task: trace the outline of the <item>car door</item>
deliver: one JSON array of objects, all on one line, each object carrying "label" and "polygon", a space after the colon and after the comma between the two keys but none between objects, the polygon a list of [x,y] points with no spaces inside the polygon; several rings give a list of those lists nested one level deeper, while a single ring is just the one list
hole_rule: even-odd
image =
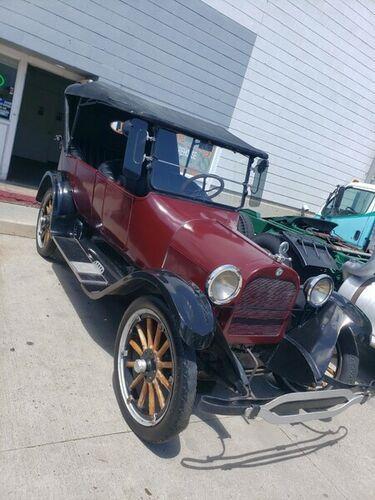
[{"label": "car door", "polygon": [[121,251],[126,251],[127,247],[128,232],[131,212],[134,196],[130,193],[119,183],[108,178],[98,171],[96,176],[92,207],[92,212],[93,224],[102,235]]},{"label": "car door", "polygon": [[92,204],[95,182],[96,174],[97,170],[92,166],[80,159],[77,159],[73,189],[73,197],[79,213],[90,225],[92,222]]}]

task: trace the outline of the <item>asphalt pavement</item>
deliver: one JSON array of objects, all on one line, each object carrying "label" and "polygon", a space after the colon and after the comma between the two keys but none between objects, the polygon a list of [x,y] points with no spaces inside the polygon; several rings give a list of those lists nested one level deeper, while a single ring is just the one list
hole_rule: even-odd
[{"label": "asphalt pavement", "polygon": [[[222,499],[231,498],[272,499],[371,499],[375,497],[375,400],[361,407],[354,407],[331,422],[278,427],[259,421],[247,423],[240,417],[217,417],[194,414],[187,429],[170,444],[148,447],[132,433],[122,418],[112,389],[113,349],[116,330],[124,308],[121,300],[111,297],[94,303],[84,295],[74,277],[64,264],[45,261],[36,252],[33,239],[0,234],[0,499],[86,498],[137,499]],[[362,378],[375,378],[375,352],[364,359]]]}]

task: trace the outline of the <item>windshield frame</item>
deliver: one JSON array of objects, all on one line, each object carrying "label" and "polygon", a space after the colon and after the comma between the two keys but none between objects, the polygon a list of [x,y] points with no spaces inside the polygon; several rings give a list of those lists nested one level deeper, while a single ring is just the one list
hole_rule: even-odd
[{"label": "windshield frame", "polygon": [[[209,140],[194,136],[187,133],[163,127],[155,127],[153,134],[154,138],[152,144],[151,153],[149,158],[150,162],[148,166],[149,172],[149,186],[152,191],[159,192],[175,197],[205,204],[206,205],[219,207],[233,211],[238,211],[242,209],[245,203],[246,198],[251,191],[251,187],[249,183],[253,163],[257,155],[253,156],[247,155],[240,151],[224,147],[213,140]],[[159,161],[155,154],[157,146],[158,136],[158,131],[165,131],[177,134],[183,134],[192,139],[192,148],[196,140],[210,144],[214,147],[218,147],[225,151],[228,151],[239,154],[247,159],[246,168],[244,175],[243,182],[231,180],[213,172],[211,173],[226,181],[242,185],[242,189],[235,193],[240,199],[238,206],[229,205],[215,200],[215,198],[208,200],[186,194],[174,192],[160,187],[155,187],[152,181],[155,163]],[[188,168],[188,161],[190,160],[192,149],[191,150],[187,160],[186,165],[178,165],[185,175]],[[209,170],[206,175],[211,175]],[[160,162],[164,161],[160,159]],[[162,162],[167,164],[168,162]]]}]

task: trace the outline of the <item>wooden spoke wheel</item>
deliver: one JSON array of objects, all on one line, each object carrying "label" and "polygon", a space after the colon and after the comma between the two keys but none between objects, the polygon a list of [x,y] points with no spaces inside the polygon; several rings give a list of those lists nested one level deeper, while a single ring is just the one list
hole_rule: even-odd
[{"label": "wooden spoke wheel", "polygon": [[116,341],[115,364],[115,388],[120,407],[128,424],[142,439],[152,442],[161,442],[170,439],[187,425],[195,398],[196,384],[196,372],[195,353],[183,343],[178,334],[174,333],[164,304],[153,298],[139,298],[127,310],[120,325]]},{"label": "wooden spoke wheel", "polygon": [[57,250],[54,242],[51,236],[51,223],[53,208],[53,198],[52,191],[50,188],[45,194],[41,203],[38,216],[36,231],[36,244],[38,253],[44,257],[53,257]]},{"label": "wooden spoke wheel", "polygon": [[124,374],[122,381],[124,393],[126,394],[126,404],[130,406],[135,418],[148,425],[156,423],[162,416],[169,402],[173,385],[174,369],[174,358],[165,326],[161,322],[150,310],[140,310],[138,316],[135,316],[122,350],[120,363]]}]

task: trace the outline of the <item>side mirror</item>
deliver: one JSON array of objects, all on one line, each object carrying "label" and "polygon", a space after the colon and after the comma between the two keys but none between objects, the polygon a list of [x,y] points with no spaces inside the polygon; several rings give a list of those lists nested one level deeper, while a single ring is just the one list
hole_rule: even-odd
[{"label": "side mirror", "polygon": [[252,185],[250,191],[250,195],[249,205],[253,207],[259,206],[262,199],[265,184],[266,180],[269,163],[268,159],[259,159],[254,169],[254,176]]},{"label": "side mirror", "polygon": [[322,216],[331,216],[337,213],[343,197],[345,190],[345,186],[342,186],[338,185],[334,191],[329,195],[325,204],[321,212]]},{"label": "side mirror", "polygon": [[110,125],[111,129],[116,133],[120,135],[126,135],[125,130],[125,129],[127,122],[118,121],[114,121],[110,123]]}]

